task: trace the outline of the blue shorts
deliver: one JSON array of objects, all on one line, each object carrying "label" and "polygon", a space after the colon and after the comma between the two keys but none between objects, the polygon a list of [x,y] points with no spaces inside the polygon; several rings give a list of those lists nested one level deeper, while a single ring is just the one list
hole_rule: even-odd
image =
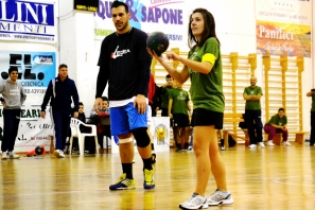
[{"label": "blue shorts", "polygon": [[144,114],[140,114],[138,113],[138,109],[133,107],[133,103],[127,103],[129,104],[119,107],[114,107],[110,108],[110,118],[111,132],[113,136],[125,134],[129,133],[133,130],[139,128],[147,128],[147,109]]}]

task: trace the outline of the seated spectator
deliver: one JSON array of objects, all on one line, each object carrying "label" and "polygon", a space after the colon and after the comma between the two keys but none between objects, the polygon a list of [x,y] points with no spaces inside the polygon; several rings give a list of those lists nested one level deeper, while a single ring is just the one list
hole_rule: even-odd
[{"label": "seated spectator", "polygon": [[[79,114],[77,119],[84,123],[86,123],[86,117],[84,111],[84,104],[81,102],[79,102],[79,108],[78,112]],[[75,136],[73,139],[72,149],[73,153],[79,153],[78,144],[78,140]],[[84,125],[80,125],[80,131],[83,132],[89,132],[90,130],[90,129],[85,127]],[[66,146],[64,151],[67,155],[69,152],[69,147],[70,143],[71,142],[67,141]],[[71,135],[72,137],[71,129],[69,129],[68,134],[69,139],[70,139]]]},{"label": "seated spectator", "polygon": [[[77,119],[84,123],[86,123],[86,117],[84,111],[84,104],[81,102],[79,102],[79,111],[78,109],[79,115]],[[76,138],[73,139],[73,143],[72,145],[74,153],[79,153],[78,146],[78,139]],[[87,129],[90,130],[88,129],[90,128],[86,128],[84,125],[80,125],[79,129],[80,129],[81,132],[87,132]]]},{"label": "seated spectator", "polygon": [[91,124],[95,124],[97,126],[98,140],[100,148],[99,152],[100,154],[104,154],[104,150],[103,141],[104,136],[111,138],[110,126],[109,113],[109,102],[107,97],[103,96],[102,99],[103,100],[102,105],[103,106],[99,107],[99,114],[97,114],[94,108],[92,108],[90,118],[91,121],[90,122]]},{"label": "seated spectator", "polygon": [[284,113],[284,109],[279,107],[278,114],[272,116],[270,120],[265,124],[264,129],[265,132],[268,133],[268,145],[274,145],[272,141],[276,133],[282,133],[283,139],[283,143],[286,145],[292,145],[287,141],[288,139],[288,131],[286,127],[287,123],[287,118],[285,114]]}]

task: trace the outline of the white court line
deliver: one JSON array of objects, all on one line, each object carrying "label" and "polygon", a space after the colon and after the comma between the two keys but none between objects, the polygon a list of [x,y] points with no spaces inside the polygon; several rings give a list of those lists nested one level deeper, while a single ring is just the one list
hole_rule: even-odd
[{"label": "white court line", "polygon": [[276,180],[273,180],[275,183],[288,185],[295,186],[301,186],[306,187],[315,188],[315,185],[313,185],[308,182],[308,184],[302,184],[283,181],[282,180],[290,178],[313,178],[313,182],[315,180],[315,176],[311,175],[307,175],[301,176],[298,175],[294,176],[287,176],[275,179]]}]

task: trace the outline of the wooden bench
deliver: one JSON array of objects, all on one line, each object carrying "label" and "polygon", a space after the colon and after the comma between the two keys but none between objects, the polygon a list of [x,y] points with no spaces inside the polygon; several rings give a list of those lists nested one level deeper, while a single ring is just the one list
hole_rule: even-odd
[{"label": "wooden bench", "polygon": [[[224,117],[223,122],[226,123],[235,123],[244,122],[244,119],[242,118],[242,114],[238,113],[232,114],[234,113],[224,113]],[[228,130],[224,129],[223,130],[223,136],[225,148],[227,149],[229,148],[228,137],[229,133]],[[238,138],[244,140],[245,140],[245,145],[247,141],[248,143],[249,141],[248,137],[245,136],[245,137],[238,136],[235,134],[230,133],[230,135],[237,139]]]},{"label": "wooden bench", "polygon": [[[309,133],[307,132],[299,131],[297,132],[291,132],[291,133],[295,133],[295,142],[300,144],[304,144],[305,140],[305,139],[304,135]],[[290,132],[288,133],[290,134]]]},{"label": "wooden bench", "polygon": [[242,122],[244,122],[244,119],[242,118],[242,114],[236,113],[237,114],[229,113],[224,113],[224,117],[223,122],[226,123]]},{"label": "wooden bench", "polygon": [[[308,133],[309,132],[298,131],[294,131],[290,132],[289,130],[289,135],[291,134],[295,134],[295,142],[300,144],[304,144],[305,140],[304,135]],[[280,145],[283,141],[282,137],[282,133],[277,133],[273,139],[273,143],[277,145]],[[264,133],[265,137],[265,140],[269,140],[268,135],[268,133]]]},{"label": "wooden bench", "polygon": [[[276,133],[276,134],[272,140],[273,143],[277,145],[281,145],[282,141],[283,141],[282,137],[282,133]],[[269,136],[268,133],[264,132],[264,140],[268,140],[267,141],[269,140]]]}]

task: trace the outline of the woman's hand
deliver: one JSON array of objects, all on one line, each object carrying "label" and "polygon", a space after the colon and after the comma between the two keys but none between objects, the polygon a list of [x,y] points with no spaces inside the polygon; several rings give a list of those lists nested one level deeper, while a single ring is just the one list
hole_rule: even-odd
[{"label": "woman's hand", "polygon": [[156,52],[150,49],[151,48],[146,48],[148,53],[153,57],[160,63],[162,63],[164,59],[163,59],[162,55],[160,56],[159,56],[155,53]]},{"label": "woman's hand", "polygon": [[168,52],[165,53],[168,60],[180,61],[181,57],[182,56],[180,56],[174,52],[172,51]]},{"label": "woman's hand", "polygon": [[[175,53],[171,51],[170,52],[166,52],[165,54],[167,59],[169,60],[173,60],[178,61],[182,58],[181,57]],[[161,56],[163,55],[159,56],[154,52],[154,51],[149,48],[147,48],[147,52],[152,56],[160,63],[164,61],[163,57]]]}]

